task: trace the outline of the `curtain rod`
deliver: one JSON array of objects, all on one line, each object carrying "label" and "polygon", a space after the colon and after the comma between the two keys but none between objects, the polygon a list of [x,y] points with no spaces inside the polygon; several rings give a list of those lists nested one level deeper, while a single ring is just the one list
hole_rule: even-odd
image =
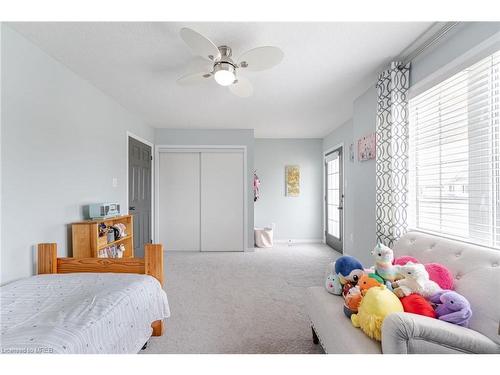
[{"label": "curtain rod", "polygon": [[451,30],[457,26],[461,22],[448,22],[440,29],[429,38],[423,42],[416,48],[408,54],[409,55],[404,56],[400,59],[402,62],[401,66],[404,66],[414,60],[418,56],[431,47],[437,43],[447,35]]}]

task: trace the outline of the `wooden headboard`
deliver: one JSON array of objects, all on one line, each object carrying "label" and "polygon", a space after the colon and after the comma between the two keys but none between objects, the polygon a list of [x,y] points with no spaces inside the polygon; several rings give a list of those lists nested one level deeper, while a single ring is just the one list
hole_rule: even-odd
[{"label": "wooden headboard", "polygon": [[[86,272],[99,273],[124,273],[145,274],[155,277],[163,286],[164,278],[163,245],[159,244],[145,244],[145,258],[57,258],[57,243],[40,243],[38,246],[38,251],[37,274],[45,274]],[[153,336],[159,336],[163,333],[164,327],[163,321],[156,321],[152,323],[153,332]]]}]

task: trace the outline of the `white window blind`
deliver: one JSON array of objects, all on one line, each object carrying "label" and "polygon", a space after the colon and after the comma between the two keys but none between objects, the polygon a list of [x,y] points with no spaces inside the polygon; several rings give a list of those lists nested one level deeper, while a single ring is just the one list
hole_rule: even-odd
[{"label": "white window blind", "polygon": [[410,100],[409,159],[409,226],[419,230],[442,234],[479,244],[500,249],[500,134],[499,130],[500,50],[493,54]]}]

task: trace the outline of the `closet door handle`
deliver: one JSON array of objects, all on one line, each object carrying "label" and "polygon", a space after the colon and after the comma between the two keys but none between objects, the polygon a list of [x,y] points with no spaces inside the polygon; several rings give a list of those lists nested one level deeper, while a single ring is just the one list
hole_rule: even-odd
[{"label": "closet door handle", "polygon": [[136,209],[134,208],[136,207],[133,206],[129,207],[130,212],[131,211],[134,211]]}]

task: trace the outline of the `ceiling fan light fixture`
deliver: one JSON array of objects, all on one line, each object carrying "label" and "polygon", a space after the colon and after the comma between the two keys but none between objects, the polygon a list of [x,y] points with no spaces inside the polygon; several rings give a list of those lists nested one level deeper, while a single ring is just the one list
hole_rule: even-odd
[{"label": "ceiling fan light fixture", "polygon": [[214,76],[215,80],[219,85],[224,86],[228,86],[234,83],[235,79],[236,79],[235,70],[234,66],[231,64],[226,62],[222,62],[217,64],[214,68]]}]

